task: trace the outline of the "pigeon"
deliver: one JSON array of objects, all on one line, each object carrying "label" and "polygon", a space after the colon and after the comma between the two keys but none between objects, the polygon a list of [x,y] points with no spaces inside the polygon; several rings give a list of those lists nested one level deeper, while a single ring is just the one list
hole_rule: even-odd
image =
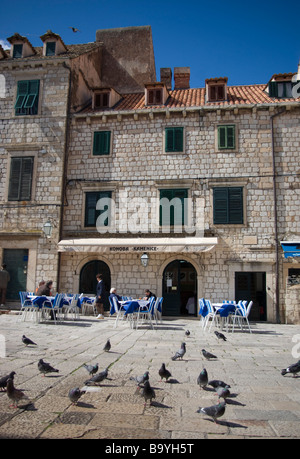
[{"label": "pigeon", "polygon": [[83,367],[87,370],[90,375],[92,375],[96,373],[97,373],[98,369],[98,363],[94,364],[96,365],[90,365],[84,364]]},{"label": "pigeon", "polygon": [[135,377],[130,377],[130,380],[134,380],[140,388],[145,382],[145,381],[149,380],[149,371],[146,371],[143,375]]},{"label": "pigeon", "polygon": [[218,339],[222,339],[223,341],[227,341],[227,339],[224,334],[221,333],[217,331],[214,332],[216,336]]},{"label": "pigeon", "polygon": [[43,359],[40,359],[38,363],[38,368],[41,373],[45,376],[45,374],[51,373],[54,372],[58,373],[59,371],[59,370],[54,368],[48,363],[43,361]]},{"label": "pigeon", "polygon": [[160,377],[161,377],[161,381],[162,381],[164,377],[165,378],[167,383],[168,378],[172,376],[169,370],[166,369],[165,364],[166,363],[162,363],[162,365],[158,372]]},{"label": "pigeon", "polygon": [[216,390],[216,392],[219,398],[219,402],[221,397],[222,398],[225,400],[229,395],[230,397],[230,392],[228,387],[223,387],[219,386]]},{"label": "pigeon", "polygon": [[299,361],[293,364],[292,364],[285,369],[282,369],[281,374],[282,375],[284,376],[285,375],[288,373],[294,374],[293,375],[293,377],[296,377],[296,375],[299,371],[300,373],[300,359]]},{"label": "pigeon", "polygon": [[207,407],[199,407],[199,410],[198,408],[197,413],[202,413],[207,415],[213,418],[214,422],[217,423],[217,418],[218,418],[224,415],[225,412],[226,402],[224,401],[217,404],[218,405],[214,405]]},{"label": "pigeon", "polygon": [[0,387],[1,391],[7,387],[7,383],[8,379],[12,379],[12,380],[14,379],[14,375],[16,374],[13,370],[11,373],[7,375],[0,378]]},{"label": "pigeon", "polygon": [[79,32],[80,32],[80,30],[74,27],[70,27],[69,26],[70,30],[71,28],[74,33]]},{"label": "pigeon", "polygon": [[197,379],[197,383],[200,387],[205,388],[207,385],[208,381],[208,377],[207,370],[204,368],[200,373]]},{"label": "pigeon", "polygon": [[80,390],[78,387],[70,389],[70,390],[68,394],[69,398],[74,406],[75,405],[76,405],[81,396],[87,392],[84,390]]},{"label": "pigeon", "polygon": [[108,339],[103,349],[105,352],[109,352],[111,348],[111,344],[109,339]]},{"label": "pigeon", "polygon": [[186,336],[190,336],[190,331],[188,330],[186,330],[185,334]]},{"label": "pigeon", "polygon": [[144,406],[146,406],[148,400],[150,400],[150,406],[154,397],[155,399],[155,393],[154,389],[150,386],[150,384],[149,380],[145,381],[145,382],[142,394],[144,398],[145,402]]},{"label": "pigeon", "polygon": [[30,339],[24,335],[22,337],[22,341],[26,346],[31,345],[38,345]]},{"label": "pigeon", "polygon": [[108,368],[107,368],[101,372],[94,375],[93,377],[86,381],[85,382],[86,385],[93,385],[97,384],[101,382],[105,379],[107,378],[108,374]]},{"label": "pigeon", "polygon": [[18,407],[18,402],[22,400],[28,400],[28,398],[24,393],[24,392],[19,389],[14,388],[14,384],[13,379],[9,378],[8,377],[7,384],[7,394],[9,398],[13,403],[13,404],[9,406],[12,406],[16,408]]},{"label": "pigeon", "polygon": [[181,345],[180,351],[179,349],[172,358],[172,360],[174,360],[181,359],[181,361],[183,357],[186,352],[186,344],[183,342]]},{"label": "pigeon", "polygon": [[204,349],[202,349],[202,353],[204,357],[208,360],[213,358],[217,358],[217,356],[216,356],[213,354],[212,354]]},{"label": "pigeon", "polygon": [[231,386],[223,381],[221,380],[210,380],[208,383],[208,385],[212,386],[215,389],[219,388],[217,387],[221,387],[226,388],[224,387],[230,388]]}]

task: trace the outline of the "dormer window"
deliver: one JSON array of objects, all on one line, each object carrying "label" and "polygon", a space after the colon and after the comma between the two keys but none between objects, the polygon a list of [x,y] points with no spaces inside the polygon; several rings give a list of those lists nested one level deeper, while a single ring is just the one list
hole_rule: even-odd
[{"label": "dormer window", "polygon": [[227,78],[225,77],[223,78],[215,78],[206,80],[206,93],[207,101],[210,102],[225,101],[227,98]]},{"label": "dormer window", "polygon": [[101,93],[95,94],[94,99],[94,108],[108,108],[109,106],[109,92],[103,92],[105,93]]},{"label": "dormer window", "polygon": [[165,104],[166,101],[169,95],[168,91],[164,83],[158,82],[159,83],[147,84],[145,87],[145,104],[148,105],[160,105]]},{"label": "dormer window", "polygon": [[45,51],[46,56],[53,56],[55,55],[56,47],[56,42],[54,41],[48,41],[46,44],[46,53]]},{"label": "dormer window", "polygon": [[288,73],[284,74],[274,74],[268,84],[268,91],[270,97],[279,98],[293,98],[292,91],[294,86],[298,82],[293,80],[298,79],[295,73]]},{"label": "dormer window", "polygon": [[122,98],[122,96],[112,88],[94,88],[93,90],[92,107],[94,109],[103,109],[110,108],[117,104]]},{"label": "dormer window", "polygon": [[22,58],[23,50],[23,44],[14,44],[13,47],[13,58]]}]

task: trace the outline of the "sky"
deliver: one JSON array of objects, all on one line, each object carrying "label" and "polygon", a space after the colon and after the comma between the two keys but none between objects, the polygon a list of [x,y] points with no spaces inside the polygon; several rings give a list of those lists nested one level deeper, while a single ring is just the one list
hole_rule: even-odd
[{"label": "sky", "polygon": [[[66,45],[96,41],[96,30],[136,26],[151,26],[154,49],[157,81],[159,81],[161,67],[170,67],[173,72],[174,67],[190,67],[190,86],[194,88],[204,87],[206,78],[228,76],[228,85],[266,84],[274,73],[297,72],[300,55],[299,9],[295,2],[284,3],[278,0],[254,0],[247,2],[232,0],[223,1],[183,0],[67,0],[63,1],[53,0],[46,2],[39,0],[13,0],[9,7],[1,8],[0,27],[0,44],[7,45],[6,39],[16,32],[27,37],[33,46],[42,46],[40,36],[50,29],[61,36]],[[74,33],[70,27],[78,28],[79,32]]]}]

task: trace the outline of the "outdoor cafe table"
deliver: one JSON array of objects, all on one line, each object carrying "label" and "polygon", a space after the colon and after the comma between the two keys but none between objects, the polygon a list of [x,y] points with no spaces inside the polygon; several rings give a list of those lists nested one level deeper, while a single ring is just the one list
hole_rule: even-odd
[{"label": "outdoor cafe table", "polygon": [[[119,302],[121,308],[125,311],[123,315],[128,317],[131,313],[132,314],[132,318],[134,313],[136,313],[140,312],[141,314],[146,313],[148,312],[148,308],[149,300],[133,299],[134,300],[118,301],[118,304]],[[116,311],[114,305],[112,305],[110,311],[110,315],[113,315]],[[149,317],[150,319],[150,323],[151,321],[151,317]],[[152,322],[151,324],[151,325],[153,329]]]}]

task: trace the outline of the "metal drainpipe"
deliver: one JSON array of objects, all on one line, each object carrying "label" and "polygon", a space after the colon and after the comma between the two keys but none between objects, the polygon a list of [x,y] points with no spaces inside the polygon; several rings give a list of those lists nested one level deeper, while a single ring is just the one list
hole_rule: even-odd
[{"label": "metal drainpipe", "polygon": [[275,150],[274,141],[274,118],[280,115],[286,111],[286,106],[275,114],[270,116],[271,124],[271,129],[272,151],[272,162],[273,190],[274,212],[274,227],[275,249],[276,260],[275,263],[275,299],[276,319],[276,323],[281,323],[280,317],[279,300],[279,252],[278,229],[277,206],[276,176]]}]

